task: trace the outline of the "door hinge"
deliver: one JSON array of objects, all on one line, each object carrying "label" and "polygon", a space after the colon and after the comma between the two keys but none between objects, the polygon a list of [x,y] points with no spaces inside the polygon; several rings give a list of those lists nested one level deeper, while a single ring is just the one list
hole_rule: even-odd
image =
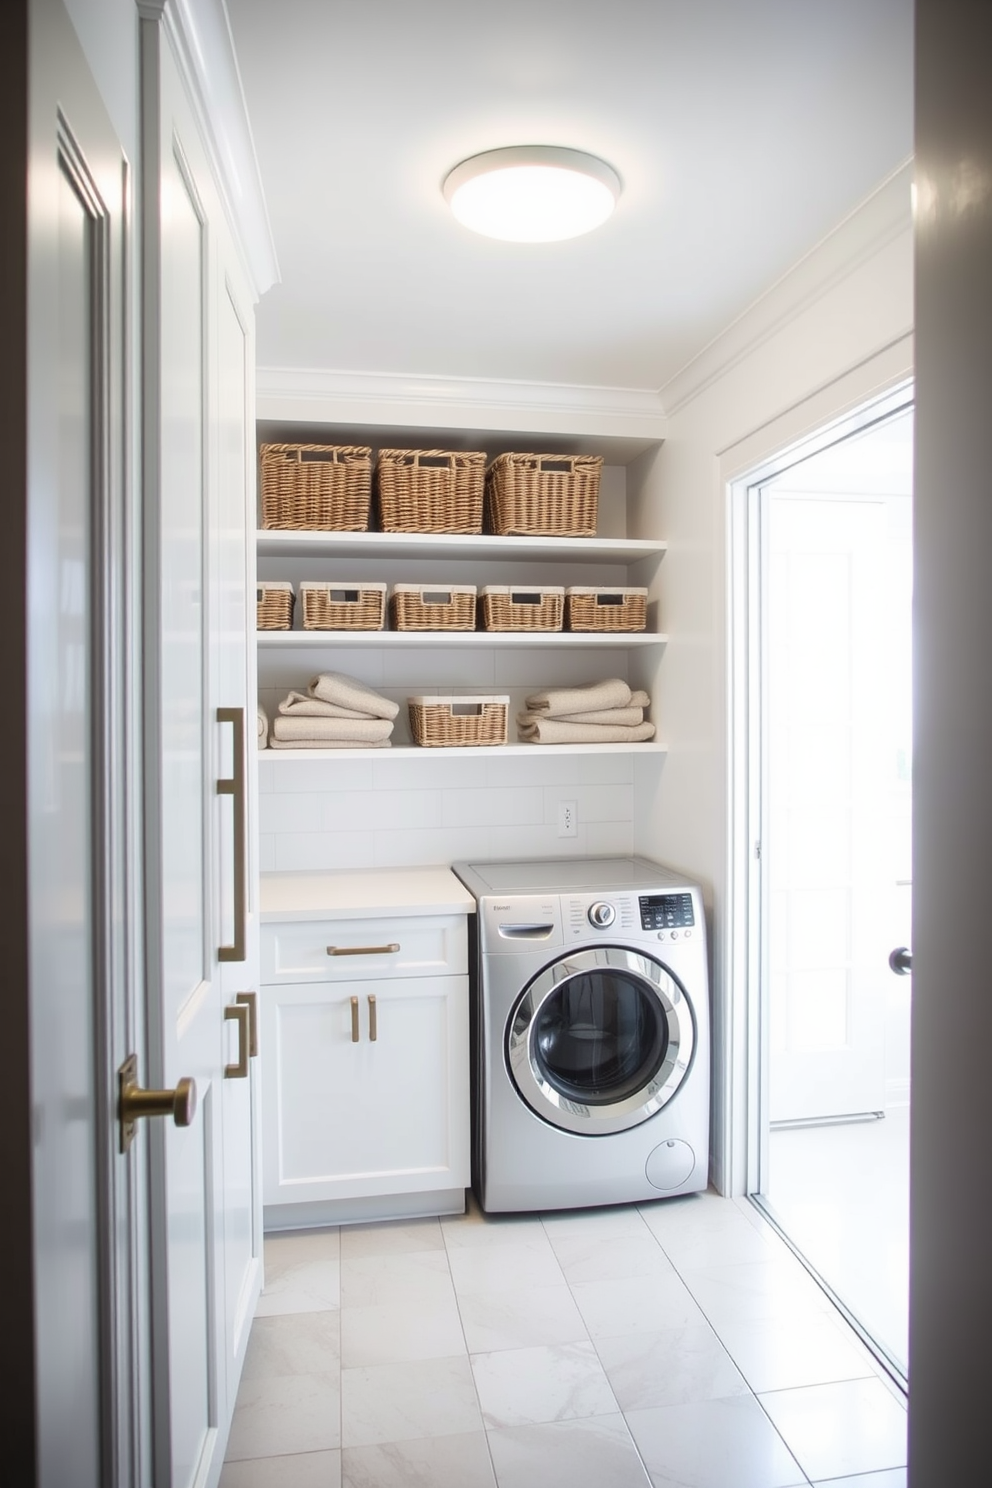
[{"label": "door hinge", "polygon": [[754,856],[756,860],[760,860],[762,855],[762,846],[760,841],[756,841],[754,844]]}]

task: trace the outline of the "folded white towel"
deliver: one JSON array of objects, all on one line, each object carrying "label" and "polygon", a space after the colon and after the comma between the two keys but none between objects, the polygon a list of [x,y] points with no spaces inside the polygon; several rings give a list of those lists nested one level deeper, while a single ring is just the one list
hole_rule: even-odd
[{"label": "folded white towel", "polygon": [[342,674],[332,673],[323,673],[314,678],[309,685],[310,695],[326,702],[384,719],[395,719],[399,710],[399,704],[383,697],[358,680]]},{"label": "folded white towel", "polygon": [[294,740],[304,740],[372,742],[390,737],[394,725],[392,721],[372,718],[355,719],[301,717],[288,717],[280,714],[275,720],[273,726],[274,739],[284,742]]},{"label": "folded white towel", "polygon": [[257,726],[258,748],[261,749],[266,748],[268,744],[268,734],[269,724],[267,714],[261,705],[257,705]]},{"label": "folded white towel", "polygon": [[[564,715],[555,715],[556,721],[603,726],[615,725],[626,726],[634,726],[643,722],[644,709],[638,705],[625,708],[617,708]],[[525,713],[518,716],[518,721],[536,721],[547,716],[539,713]]]},{"label": "folded white towel", "polygon": [[607,709],[629,707],[631,700],[631,689],[623,679],[613,678],[571,688],[545,690],[526,698],[527,709],[546,717],[554,717]]},{"label": "folded white towel", "polygon": [[359,740],[322,739],[271,740],[269,747],[273,749],[288,750],[307,749],[336,749],[391,748],[391,739],[386,739],[365,741]]},{"label": "folded white towel", "polygon": [[537,744],[604,743],[636,743],[651,739],[655,733],[655,726],[649,722],[627,727],[617,725],[609,726],[586,724],[565,723],[557,719],[535,718],[532,722],[519,725],[519,737],[524,742]]},{"label": "folded white towel", "polygon": [[279,705],[279,713],[288,716],[330,717],[337,718],[368,719],[380,716],[369,712],[343,708],[336,704],[326,702],[309,694],[291,691]]}]

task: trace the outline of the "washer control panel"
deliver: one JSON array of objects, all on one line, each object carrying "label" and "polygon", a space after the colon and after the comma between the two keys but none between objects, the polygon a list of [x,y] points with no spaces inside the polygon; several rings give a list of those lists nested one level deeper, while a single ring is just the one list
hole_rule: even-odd
[{"label": "washer control panel", "polygon": [[691,892],[639,896],[640,921],[642,930],[670,930],[691,927],[695,924]]}]

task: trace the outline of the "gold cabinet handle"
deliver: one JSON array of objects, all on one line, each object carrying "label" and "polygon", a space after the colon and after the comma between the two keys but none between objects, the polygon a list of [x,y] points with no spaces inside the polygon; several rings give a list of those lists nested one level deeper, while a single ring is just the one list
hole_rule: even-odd
[{"label": "gold cabinet handle", "polygon": [[177,1127],[188,1127],[194,1119],[197,1105],[196,1083],[190,1078],[181,1078],[174,1089],[157,1090],[141,1088],[137,1082],[137,1055],[131,1054],[118,1069],[118,1103],[119,1149],[122,1154],[128,1151],[135,1135],[137,1120],[147,1117],[171,1115]]},{"label": "gold cabinet handle", "polygon": [[233,775],[229,778],[219,778],[216,784],[217,794],[232,795],[234,802],[233,845],[234,891],[234,941],[232,945],[218,947],[218,959],[222,962],[243,962],[247,956],[247,892],[246,867],[247,822],[245,708],[217,708],[217,722],[233,724]]},{"label": "gold cabinet handle", "polygon": [[258,1053],[257,994],[253,991],[237,993],[235,1000],[236,1004],[243,1004],[248,1008],[249,1016],[249,1057],[256,1057]]},{"label": "gold cabinet handle", "polygon": [[359,1042],[360,1035],[359,1024],[359,1000],[357,996],[350,997],[351,1011],[351,1041],[355,1043]]},{"label": "gold cabinet handle", "polygon": [[400,943],[391,943],[386,945],[353,947],[326,946],[326,954],[330,956],[369,955],[398,953],[400,949]]},{"label": "gold cabinet handle", "polygon": [[369,1037],[370,1041],[377,1041],[377,1002],[375,994],[368,994],[369,1023]]},{"label": "gold cabinet handle", "polygon": [[224,1078],[247,1078],[249,1071],[250,1043],[250,1007],[241,1002],[224,1006],[224,1021],[236,1021],[238,1025],[238,1060],[234,1063],[224,1065]]}]

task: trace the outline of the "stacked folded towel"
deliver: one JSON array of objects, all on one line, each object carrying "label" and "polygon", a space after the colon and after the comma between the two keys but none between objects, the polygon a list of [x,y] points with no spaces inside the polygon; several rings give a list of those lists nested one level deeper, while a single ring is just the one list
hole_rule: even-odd
[{"label": "stacked folded towel", "polygon": [[651,702],[646,691],[632,691],[624,679],[612,678],[587,685],[540,692],[527,698],[527,711],[517,715],[518,736],[523,742],[543,744],[643,742],[654,737],[655,725],[644,721],[644,710]]},{"label": "stacked folded towel", "polygon": [[267,715],[262,705],[257,705],[257,747],[262,750],[268,746],[268,736],[269,724]]},{"label": "stacked folded towel", "polygon": [[311,680],[306,693],[291,691],[279,706],[279,715],[274,721],[270,746],[275,749],[372,748],[390,748],[390,739],[399,705],[378,694],[356,679],[338,673],[323,673]]}]

